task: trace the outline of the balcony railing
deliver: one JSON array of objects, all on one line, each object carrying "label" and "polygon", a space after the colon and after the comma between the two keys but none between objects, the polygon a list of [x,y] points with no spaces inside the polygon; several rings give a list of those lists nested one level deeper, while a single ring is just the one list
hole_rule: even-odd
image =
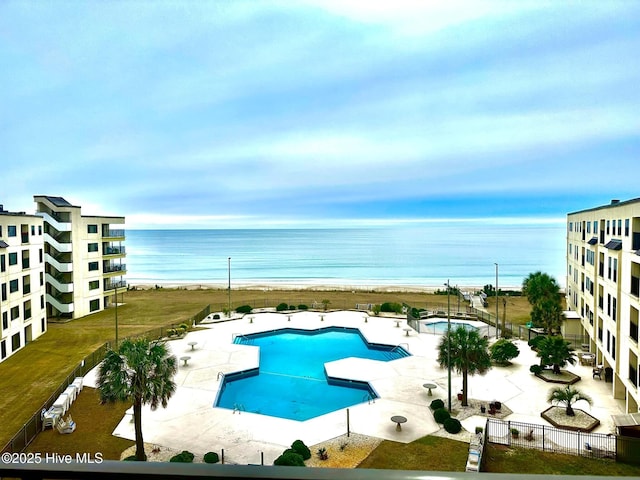
[{"label": "balcony railing", "polygon": [[125,229],[104,229],[103,231],[103,235],[101,235],[105,238],[110,238],[125,237]]},{"label": "balcony railing", "polygon": [[103,255],[122,255],[126,254],[126,250],[124,246],[116,247],[113,246],[103,247]]},{"label": "balcony railing", "polygon": [[105,265],[104,269],[104,273],[110,273],[115,272],[126,271],[126,264],[119,264],[115,265]]},{"label": "balcony railing", "polygon": [[123,280],[119,280],[121,281],[109,281],[105,282],[104,289],[106,291],[113,290],[117,288],[126,288],[127,286],[127,282]]}]

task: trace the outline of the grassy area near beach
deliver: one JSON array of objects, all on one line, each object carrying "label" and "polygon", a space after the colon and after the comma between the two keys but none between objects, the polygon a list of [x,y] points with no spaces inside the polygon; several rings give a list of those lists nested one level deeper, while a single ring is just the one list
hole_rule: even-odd
[{"label": "grassy area near beach", "polygon": [[[0,444],[4,445],[29,419],[39,409],[56,388],[81,360],[105,342],[115,340],[115,308],[110,309],[66,323],[50,323],[46,334],[31,342],[24,348],[0,364],[0,390],[3,394],[0,398]],[[219,311],[228,305],[228,291],[224,289],[186,288],[159,288],[161,289],[131,290],[119,294],[118,326],[120,338],[141,333],[155,327],[180,323],[211,303],[212,311]],[[274,306],[282,302],[294,305],[304,304],[310,306],[315,302],[329,301],[329,309],[353,309],[357,303],[403,302],[419,308],[429,308],[446,309],[447,300],[446,296],[421,292],[399,291],[390,292],[378,291],[310,290],[280,290],[266,288],[258,290],[232,290],[232,308],[248,303],[255,308]],[[526,299],[512,296],[509,300],[507,319],[518,310],[529,309]],[[451,297],[451,310],[457,309],[457,298]]]}]

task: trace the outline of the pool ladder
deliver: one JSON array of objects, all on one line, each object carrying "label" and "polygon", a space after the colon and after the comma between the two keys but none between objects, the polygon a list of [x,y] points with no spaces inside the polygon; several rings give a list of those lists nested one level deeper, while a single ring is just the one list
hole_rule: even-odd
[{"label": "pool ladder", "polygon": [[370,393],[367,393],[367,394],[363,396],[363,402],[364,400],[368,401],[368,404],[374,403],[375,405],[375,398],[377,398]]},{"label": "pool ladder", "polygon": [[237,404],[234,404],[233,413],[234,415],[237,411],[240,415],[241,411],[245,411],[247,411],[246,410],[243,404],[239,403],[235,403]]},{"label": "pool ladder", "polygon": [[219,371],[217,375],[217,380],[220,380],[222,378],[224,381],[225,375],[225,373],[223,371]]}]

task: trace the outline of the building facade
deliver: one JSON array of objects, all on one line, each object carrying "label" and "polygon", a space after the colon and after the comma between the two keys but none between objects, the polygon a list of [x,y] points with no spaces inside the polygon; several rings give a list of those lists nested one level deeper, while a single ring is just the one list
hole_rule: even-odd
[{"label": "building facade", "polygon": [[605,380],[612,383],[611,391],[614,398],[625,399],[627,412],[638,412],[640,403],[639,378],[638,374],[640,353],[638,342],[638,332],[640,305],[640,198],[622,202],[615,200],[607,205],[567,214],[567,306],[579,316],[582,331],[589,340],[589,350],[596,355],[596,363],[605,367]]},{"label": "building facade", "polygon": [[89,216],[81,215],[81,207],[72,205],[61,197],[38,195],[33,197],[36,204],[36,214],[43,220],[43,228],[47,317],[77,318],[103,310],[114,302],[117,289],[126,287],[124,276],[126,272],[124,239],[125,241],[124,217]]},{"label": "building facade", "polygon": [[39,216],[8,212],[0,204],[0,363],[33,340],[45,333],[47,328],[46,315],[44,273],[45,271],[43,221]]}]

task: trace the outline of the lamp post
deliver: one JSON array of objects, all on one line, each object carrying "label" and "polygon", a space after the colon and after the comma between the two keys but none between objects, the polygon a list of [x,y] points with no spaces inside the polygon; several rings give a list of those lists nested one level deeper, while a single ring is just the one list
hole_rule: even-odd
[{"label": "lamp post", "polygon": [[116,283],[115,290],[115,340],[116,350],[118,347],[118,311],[117,290],[117,285]]},{"label": "lamp post", "polygon": [[228,257],[228,312],[229,318],[231,315],[231,272],[230,267],[231,261],[231,257]]},{"label": "lamp post", "polygon": [[498,294],[499,290],[498,283],[498,275],[499,267],[498,263],[493,263],[495,264],[496,276],[496,300],[495,298],[496,304],[496,317],[495,321],[496,333],[496,340],[498,337],[498,327],[499,313]]},{"label": "lamp post", "polygon": [[451,339],[450,335],[451,333],[450,310],[450,285],[448,279],[446,283],[447,291],[447,337],[448,341],[447,350],[448,379],[448,410],[450,413],[452,408],[451,403]]}]

